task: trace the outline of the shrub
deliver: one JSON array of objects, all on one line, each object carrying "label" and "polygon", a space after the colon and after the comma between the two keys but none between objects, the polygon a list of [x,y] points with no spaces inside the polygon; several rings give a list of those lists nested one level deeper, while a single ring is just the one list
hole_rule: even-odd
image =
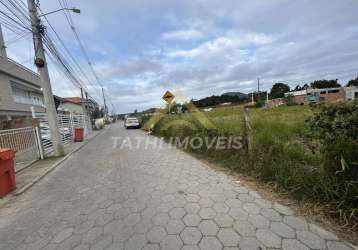
[{"label": "shrub", "polygon": [[321,149],[325,156],[325,160],[324,164],[327,171],[332,171],[336,173],[341,173],[354,178],[358,178],[358,101],[354,102],[323,106],[308,120],[311,132],[313,137],[318,139],[321,141],[322,145]]},{"label": "shrub", "polygon": [[342,103],[320,107],[318,110],[308,121],[313,139],[318,139],[321,143],[321,152],[323,155],[323,165],[324,171],[323,175],[327,177],[321,183],[321,187],[329,187],[330,193],[325,192],[326,196],[329,195],[330,199],[336,202],[338,208],[352,208],[352,213],[353,217],[357,213],[358,201],[358,102],[357,102]]}]

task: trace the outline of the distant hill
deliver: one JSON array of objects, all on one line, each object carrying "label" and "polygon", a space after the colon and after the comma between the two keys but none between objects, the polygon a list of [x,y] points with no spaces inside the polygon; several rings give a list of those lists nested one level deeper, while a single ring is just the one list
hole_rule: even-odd
[{"label": "distant hill", "polygon": [[228,92],[221,94],[223,95],[230,96],[234,97],[232,96],[236,96],[240,98],[240,99],[244,99],[248,98],[248,95],[244,93],[238,92]]}]

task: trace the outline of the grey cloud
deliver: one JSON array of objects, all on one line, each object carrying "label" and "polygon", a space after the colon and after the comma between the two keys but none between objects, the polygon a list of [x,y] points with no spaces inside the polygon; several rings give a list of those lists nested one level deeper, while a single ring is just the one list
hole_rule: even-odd
[{"label": "grey cloud", "polygon": [[[268,1],[254,0],[230,0],[192,1],[158,0],[150,1],[138,0],[126,1],[122,0],[92,1],[79,0],[68,2],[82,9],[82,15],[73,16],[78,30],[107,91],[119,110],[123,112],[159,104],[162,91],[182,89],[191,97],[201,97],[213,94],[219,94],[228,90],[250,91],[256,87],[256,78],[261,76],[264,88],[277,81],[286,81],[292,85],[320,78],[338,78],[343,82],[355,76],[358,72],[358,62],[357,58],[358,44],[357,14],[358,2],[354,0],[311,1],[273,0]],[[49,17],[64,40],[81,64],[85,63],[71,32],[61,13]],[[14,46],[10,54],[20,59],[27,56],[22,52],[29,46],[24,44],[19,47]],[[41,1],[44,12],[58,8],[57,1]],[[56,77],[54,82],[56,93],[61,94],[63,81]],[[257,34],[256,38],[247,39],[251,34]]]}]

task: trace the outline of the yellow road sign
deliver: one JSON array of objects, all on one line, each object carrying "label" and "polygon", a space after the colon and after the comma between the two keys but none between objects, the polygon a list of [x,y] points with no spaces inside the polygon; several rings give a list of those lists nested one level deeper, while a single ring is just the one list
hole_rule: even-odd
[{"label": "yellow road sign", "polygon": [[162,98],[168,103],[170,104],[173,100],[175,98],[174,93],[173,95],[170,91],[166,91]]}]

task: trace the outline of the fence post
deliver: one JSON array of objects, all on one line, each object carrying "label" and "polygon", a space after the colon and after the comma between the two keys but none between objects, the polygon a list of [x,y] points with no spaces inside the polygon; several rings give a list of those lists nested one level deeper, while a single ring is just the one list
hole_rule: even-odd
[{"label": "fence post", "polygon": [[38,121],[36,117],[35,111],[33,106],[31,106],[31,110],[32,116],[34,122],[33,122],[35,130],[37,146],[39,153],[41,161],[42,160],[44,159],[44,152],[41,138],[40,134]]},{"label": "fence post", "polygon": [[245,126],[245,133],[247,148],[249,154],[251,154],[252,150],[252,129],[250,119],[249,110],[248,108],[244,108],[244,112]]},{"label": "fence post", "polygon": [[69,117],[70,121],[71,132],[74,137],[74,132],[73,121],[72,112],[70,112],[70,117],[69,115],[70,119]]}]

